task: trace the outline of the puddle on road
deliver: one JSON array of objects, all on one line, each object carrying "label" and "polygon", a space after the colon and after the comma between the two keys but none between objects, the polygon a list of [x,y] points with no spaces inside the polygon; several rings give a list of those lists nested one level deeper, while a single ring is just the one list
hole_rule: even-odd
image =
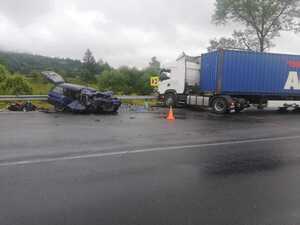
[{"label": "puddle on road", "polygon": [[264,151],[266,152],[260,152],[254,154],[250,152],[238,153],[229,153],[225,155],[218,155],[210,159],[205,168],[206,174],[210,176],[219,176],[223,177],[236,175],[243,174],[250,174],[263,172],[268,171],[276,170],[282,167],[284,165],[283,158],[270,152]]},{"label": "puddle on road", "polygon": [[[183,109],[177,109],[174,111],[176,119],[183,120],[193,119],[197,120],[214,121],[226,122],[235,123],[266,123],[270,122],[268,118],[272,119],[277,118],[291,118],[294,116],[300,116],[300,113],[291,111],[284,113],[282,113],[276,110],[265,110],[261,111],[257,110],[247,110],[243,112],[239,113],[234,113],[223,115],[219,115],[215,114],[208,110]],[[168,110],[163,108],[160,112],[159,118],[166,117]]]},{"label": "puddle on road", "polygon": [[[194,120],[211,121],[232,122],[241,122],[250,123],[248,122],[255,123],[264,123],[265,117],[263,116],[254,116],[246,114],[241,114],[237,115],[237,114],[222,115],[218,115],[213,113],[209,111],[191,111],[187,109],[183,110],[183,109],[179,110],[175,110],[174,113],[176,120],[190,120],[188,119]],[[168,114],[168,110],[164,109],[165,110],[156,111],[156,113],[153,118],[157,118],[162,119],[166,118]]]},{"label": "puddle on road", "polygon": [[159,110],[159,108],[157,107],[146,106],[132,105],[126,104],[122,104],[120,108],[119,109],[119,113],[130,113],[134,112],[139,113],[154,112],[158,112]]}]

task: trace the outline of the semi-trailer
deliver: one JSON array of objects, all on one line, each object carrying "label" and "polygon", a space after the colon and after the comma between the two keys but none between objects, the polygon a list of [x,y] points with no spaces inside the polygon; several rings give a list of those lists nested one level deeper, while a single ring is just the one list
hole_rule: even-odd
[{"label": "semi-trailer", "polygon": [[284,101],[282,109],[292,106],[298,109],[300,104],[300,80],[298,74],[300,71],[300,55],[280,54],[218,49],[217,51],[207,53],[197,57],[191,57],[184,54],[176,60],[176,62],[165,66],[161,71],[160,77],[161,79],[158,90],[160,100],[167,106],[186,106],[193,105],[209,107],[217,114],[222,114],[230,112],[240,112],[253,105],[260,109],[266,107],[269,101]]}]

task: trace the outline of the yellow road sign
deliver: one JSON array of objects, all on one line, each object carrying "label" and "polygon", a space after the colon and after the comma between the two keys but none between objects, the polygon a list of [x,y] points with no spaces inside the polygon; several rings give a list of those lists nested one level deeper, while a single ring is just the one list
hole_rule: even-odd
[{"label": "yellow road sign", "polygon": [[150,85],[153,87],[158,87],[159,85],[159,77],[157,76],[153,77],[151,77],[150,81]]}]

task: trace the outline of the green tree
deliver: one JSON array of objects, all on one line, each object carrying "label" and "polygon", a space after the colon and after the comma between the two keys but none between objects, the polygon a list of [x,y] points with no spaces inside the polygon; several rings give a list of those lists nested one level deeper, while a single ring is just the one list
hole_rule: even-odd
[{"label": "green tree", "polygon": [[259,47],[259,51],[263,52],[273,45],[272,40],[276,37],[280,35],[280,31],[299,31],[300,23],[299,24],[300,12],[300,0],[216,0],[216,6],[213,20],[218,24],[225,24],[229,21],[238,22],[245,26],[245,31],[238,31],[245,36],[251,39],[255,38],[257,40]]},{"label": "green tree", "polygon": [[107,70],[111,70],[112,68],[109,64],[101,59],[99,61],[98,59],[97,66],[97,74],[101,74],[103,72]]},{"label": "green tree", "polygon": [[30,85],[28,81],[26,81],[24,77],[20,75],[15,75],[13,76],[8,76],[0,85],[0,94],[7,95],[23,95],[32,94],[32,88]]},{"label": "green tree", "polygon": [[135,68],[131,68],[127,67],[124,66],[124,67],[119,68],[119,70],[122,76],[123,88],[124,95],[125,94],[138,94],[140,93],[142,89],[142,84],[141,86],[140,80],[142,76],[142,72],[139,70]]},{"label": "green tree", "polygon": [[[43,84],[47,84],[49,83],[40,72],[36,71],[32,71],[29,77],[34,83]],[[60,73],[59,73],[60,75],[62,74]]]},{"label": "green tree", "polygon": [[232,38],[223,37],[219,39],[214,39],[210,40],[210,45],[207,50],[208,50],[208,52],[214,51],[220,49],[234,49],[243,48],[243,46],[239,46],[237,41],[236,40]]},{"label": "green tree", "polygon": [[87,49],[87,50],[84,55],[83,60],[83,64],[81,74],[81,78],[82,80],[87,82],[91,81],[95,81],[95,76],[97,72],[97,64],[95,59],[90,49]]},{"label": "green tree", "polygon": [[149,95],[153,93],[154,89],[155,88],[151,87],[150,82],[150,78],[154,76],[155,76],[159,75],[157,74],[157,70],[154,69],[154,71],[152,68],[148,68],[143,71],[143,75],[141,79],[142,85],[143,86],[142,91],[140,94],[143,95]]},{"label": "green tree", "polygon": [[47,70],[58,72],[64,76],[70,77],[74,77],[79,76],[82,66],[82,62],[79,60],[74,60],[66,58],[57,58],[21,53],[6,52],[0,51],[0,64],[5,65],[8,70],[12,73],[16,73],[17,72],[22,74],[31,75],[34,71],[39,72]]},{"label": "green tree", "polygon": [[99,90],[104,91],[112,91],[115,93],[119,94],[123,94],[124,88],[123,78],[121,73],[117,70],[105,70],[98,79],[98,86]]},{"label": "green tree", "polygon": [[5,66],[4,66],[0,64],[0,83],[4,81],[9,75],[9,73]]},{"label": "green tree", "polygon": [[156,71],[158,74],[159,72],[161,67],[161,63],[157,60],[157,57],[153,56],[155,57],[152,57],[150,62],[149,63],[149,68]]},{"label": "green tree", "polygon": [[[251,34],[240,31],[234,31],[232,37],[222,37],[219,39],[214,39],[210,40],[210,45],[208,49],[209,52],[217,50],[221,48],[222,49],[238,49],[242,50],[259,51],[260,46],[255,35],[254,36]],[[270,43],[268,43],[268,47],[270,47]]]},{"label": "green tree", "polygon": [[143,70],[139,70],[135,68],[121,67],[121,68],[113,70],[112,69],[104,71],[98,78],[98,86],[99,90],[106,91],[110,90],[118,94],[124,94],[129,95],[134,94],[143,95],[147,95],[153,93],[153,89],[150,85],[150,77],[156,75],[156,71],[150,68]]}]

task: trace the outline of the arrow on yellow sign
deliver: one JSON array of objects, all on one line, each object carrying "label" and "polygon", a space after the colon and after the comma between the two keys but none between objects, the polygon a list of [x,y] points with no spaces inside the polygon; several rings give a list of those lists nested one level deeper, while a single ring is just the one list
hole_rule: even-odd
[{"label": "arrow on yellow sign", "polygon": [[156,77],[151,77],[150,82],[151,87],[158,87],[159,86],[159,82],[160,80],[158,76],[154,76]]}]

